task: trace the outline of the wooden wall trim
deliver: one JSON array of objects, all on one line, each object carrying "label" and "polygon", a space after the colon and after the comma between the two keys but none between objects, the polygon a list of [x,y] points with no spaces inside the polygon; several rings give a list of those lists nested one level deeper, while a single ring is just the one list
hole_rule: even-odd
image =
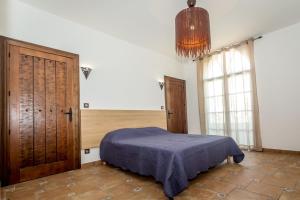
[{"label": "wooden wall trim", "polygon": [[4,40],[1,36],[0,38],[0,145],[0,180],[2,179],[3,173],[3,151],[4,153],[3,144],[3,133],[2,133],[4,130],[3,124],[4,118],[4,110],[3,112],[4,106],[4,68],[4,58],[3,54],[4,48]]},{"label": "wooden wall trim", "polygon": [[107,132],[123,128],[130,128],[153,127],[158,127],[166,129],[166,116],[165,111],[141,110],[103,110],[81,109],[81,148],[84,149],[99,147],[100,142]]},{"label": "wooden wall trim", "polygon": [[[45,52],[49,54],[53,54],[57,55],[74,59],[78,59],[79,55],[77,54],[72,53],[56,49],[44,46],[31,43],[17,40],[14,39],[6,38],[7,42],[8,45],[12,45],[21,47],[29,49],[33,49],[38,51]],[[4,36],[3,38],[5,38]]]},{"label": "wooden wall trim", "polygon": [[87,163],[81,164],[81,168],[86,168],[94,166],[98,166],[102,164],[101,160],[97,160],[99,161],[95,161]]},{"label": "wooden wall trim", "polygon": [[277,149],[263,148],[263,152],[277,153],[292,154],[296,155],[300,155],[300,151],[296,151],[286,150]]},{"label": "wooden wall trim", "polygon": [[75,147],[75,168],[77,169],[81,168],[81,121],[80,102],[80,78],[79,71],[80,73],[79,60],[79,55],[77,54],[73,54],[74,58],[73,57],[75,67],[73,68],[74,70],[73,74],[76,81],[75,82],[74,91],[77,95],[78,96],[74,97],[74,105],[75,103],[74,115],[76,116],[75,121],[75,123],[77,127],[75,133],[76,136],[75,141],[77,145]]},{"label": "wooden wall trim", "polygon": [[7,55],[6,42],[5,37],[1,36],[0,37],[0,176],[1,184],[0,186],[5,185],[7,185],[8,174],[7,171],[7,162],[6,162],[8,158],[7,155],[7,139],[6,135],[7,127],[7,97],[6,99],[7,90],[6,77],[7,79],[6,53]]}]

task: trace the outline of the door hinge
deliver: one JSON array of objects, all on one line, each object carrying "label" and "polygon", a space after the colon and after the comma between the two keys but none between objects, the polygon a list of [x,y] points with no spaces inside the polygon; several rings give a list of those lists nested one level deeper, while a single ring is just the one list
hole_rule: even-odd
[{"label": "door hinge", "polygon": [[10,135],[11,134],[11,130],[9,128],[8,134]]},{"label": "door hinge", "polygon": [[9,59],[11,57],[11,53],[9,51],[8,55]]},{"label": "door hinge", "polygon": [[11,94],[10,90],[9,92],[8,90],[8,96],[12,95]]}]

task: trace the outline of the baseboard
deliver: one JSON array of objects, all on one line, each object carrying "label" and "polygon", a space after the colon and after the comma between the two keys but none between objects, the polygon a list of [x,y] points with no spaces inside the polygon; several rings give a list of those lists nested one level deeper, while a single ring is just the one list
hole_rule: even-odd
[{"label": "baseboard", "polygon": [[96,161],[87,163],[81,164],[81,168],[84,168],[93,166],[97,166],[102,164],[101,160]]},{"label": "baseboard", "polygon": [[300,151],[295,151],[287,150],[273,149],[267,148],[263,148],[263,152],[279,153],[289,154],[300,155]]}]

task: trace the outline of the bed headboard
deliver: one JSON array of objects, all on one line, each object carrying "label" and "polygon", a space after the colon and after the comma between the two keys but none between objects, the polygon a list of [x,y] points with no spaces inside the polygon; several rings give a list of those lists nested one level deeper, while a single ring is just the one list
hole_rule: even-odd
[{"label": "bed headboard", "polygon": [[122,128],[129,128],[152,127],[158,127],[166,129],[167,126],[166,121],[166,115],[165,111],[141,110],[103,110],[81,109],[81,148],[86,149],[95,147],[99,147],[100,140],[105,136],[105,134],[111,131]]}]

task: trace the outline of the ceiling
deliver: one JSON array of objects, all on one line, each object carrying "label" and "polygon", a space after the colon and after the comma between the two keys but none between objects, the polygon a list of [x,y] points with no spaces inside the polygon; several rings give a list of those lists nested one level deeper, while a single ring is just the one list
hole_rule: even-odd
[{"label": "ceiling", "polygon": [[[20,0],[26,3],[70,20],[90,27],[143,47],[151,49],[170,56],[175,56],[175,36],[174,31],[175,27],[175,16],[182,9],[187,7],[186,0],[84,0]],[[215,49],[238,41],[269,32],[300,22],[300,0],[197,0],[197,6],[204,7],[209,11],[211,23],[212,45],[213,49]]]}]

